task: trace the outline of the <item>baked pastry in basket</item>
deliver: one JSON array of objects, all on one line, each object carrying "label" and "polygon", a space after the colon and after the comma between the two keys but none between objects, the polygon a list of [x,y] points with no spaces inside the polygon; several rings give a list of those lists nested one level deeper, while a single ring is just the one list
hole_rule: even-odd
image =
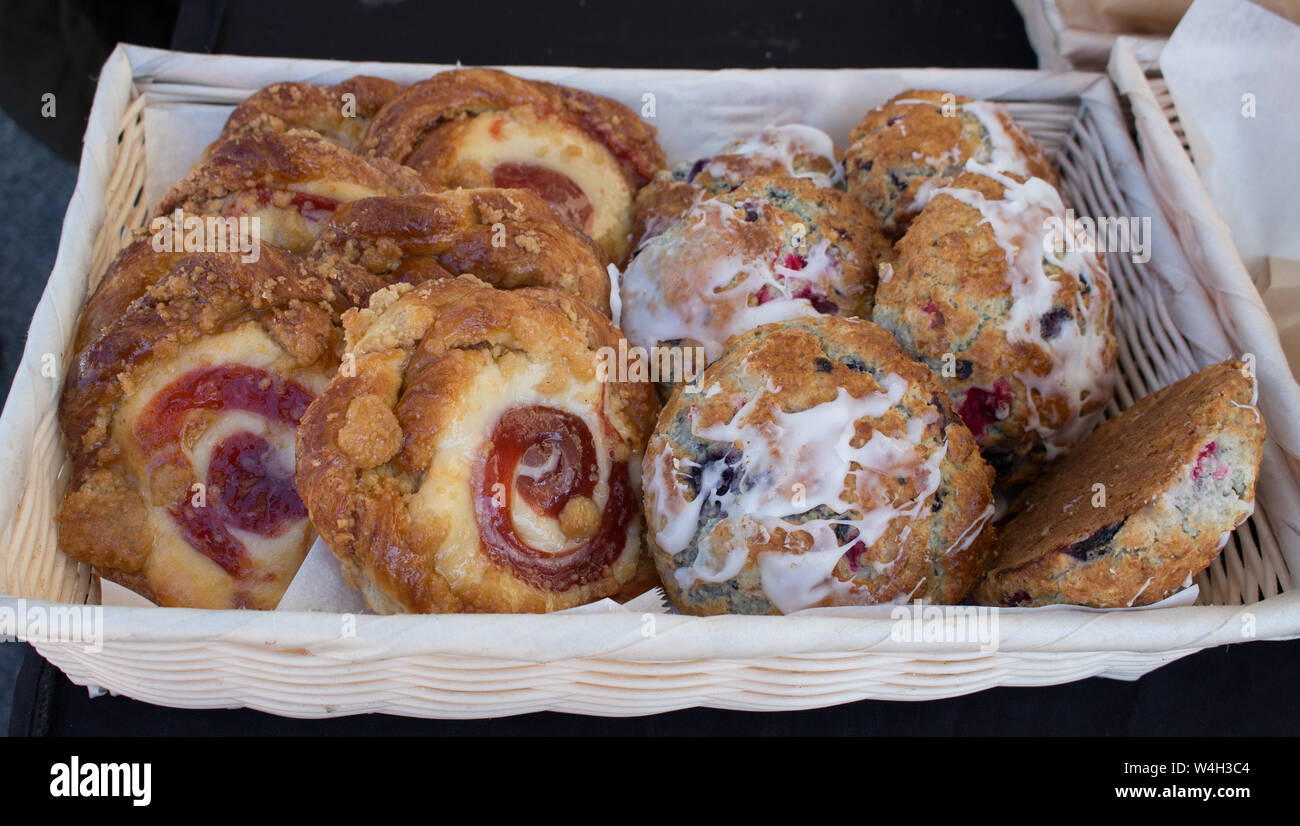
[{"label": "baked pastry in basket", "polygon": [[1012,119],[1004,106],[990,101],[975,101],[953,93],[934,90],[908,90],[867,113],[851,133],[844,159],[846,189],[877,215],[887,235],[900,237],[924,202],[924,186],[961,174],[969,159],[1000,172],[1009,172],[1024,177],[1038,177],[1057,185],[1057,175],[1036,141]]},{"label": "baked pastry in basket", "polygon": [[1231,532],[1251,514],[1266,427],[1255,404],[1253,380],[1239,361],[1228,361],[1210,366],[1145,398],[1105,423],[1070,454],[1034,490],[1019,513],[1001,528],[995,558],[974,596],[985,605],[1022,606],[1068,603],[1104,608],[1146,605],[1160,601],[1189,584],[1191,578],[1210,564],[1228,540]]},{"label": "baked pastry in basket", "polygon": [[648,534],[664,587],[677,608],[689,614],[777,614],[821,606],[873,604],[922,599],[943,603],[959,602],[979,579],[992,544],[992,473],[931,370],[905,354],[887,332],[868,321],[825,316],[765,325],[732,339],[724,356],[705,370],[697,393],[676,392],[665,407],[646,451],[644,483]]},{"label": "baked pastry in basket", "polygon": [[105,272],[82,312],[73,341],[73,354],[78,353],[105,329],[120,319],[134,302],[175,267],[188,253],[182,252],[155,251],[152,237],[140,237],[121,250]]},{"label": "baked pastry in basket", "polygon": [[257,262],[245,265],[235,253],[198,254],[186,257],[81,352],[64,390],[59,416],[72,458],[72,479],[57,516],[60,547],[73,558],[94,566],[98,573],[166,606],[273,609],[304,558],[312,538],[306,510],[293,484],[295,425],[337,367],[340,333],[328,304],[331,289],[291,254],[265,245]]},{"label": "baked pastry in basket", "polygon": [[866,316],[870,312],[876,279],[876,263],[890,249],[873,218],[847,194],[796,178],[760,178],[729,192],[698,201],[664,232],[649,239],[629,264],[622,278],[622,326],[630,342],[648,348],[663,345],[703,346],[708,361],[720,357],[724,342],[731,336],[769,322],[819,314]]},{"label": "baked pastry in basket", "polygon": [[610,260],[602,248],[558,216],[541,198],[524,189],[456,189],[439,193],[358,200],[340,206],[320,234],[309,257],[322,263],[342,295],[354,306],[363,306],[374,291],[397,281],[413,283],[469,272],[502,289],[528,286],[553,287],[579,295],[608,315],[610,311]]},{"label": "baked pastry in basket", "polygon": [[254,131],[232,137],[211,147],[206,158],[166,192],[149,217],[151,230],[161,217],[173,220],[177,209],[187,216],[256,217],[260,220],[260,240],[300,254],[307,251],[323,225],[340,203],[367,197],[416,193],[429,189],[422,179],[412,171],[385,159],[368,159],[352,153],[309,131],[293,130],[284,133]]},{"label": "baked pastry in basket", "polygon": [[815,128],[800,124],[768,126],[748,138],[731,142],[716,154],[683,163],[671,171],[660,172],[653,181],[638,192],[636,204],[636,248],[646,239],[661,232],[702,197],[730,191],[750,180],[760,177],[785,177],[806,178],[821,187],[831,187],[843,181],[841,169],[835,158],[833,142],[829,136]]},{"label": "baked pastry in basket", "polygon": [[654,573],[643,548],[639,500],[641,455],[658,407],[649,384],[605,382],[599,369],[600,348],[616,348],[620,336],[609,320],[580,298],[542,287],[502,292],[468,275],[416,285],[397,284],[375,293],[368,308],[346,312],[347,353],[340,373],[308,411],[298,432],[298,483],[314,524],[370,607],[377,612],[542,612],[567,608],[650,584]]},{"label": "baked pastry in basket", "polygon": [[404,88],[394,81],[371,76],[357,75],[338,84],[328,86],[299,82],[288,82],[272,84],[256,92],[235,108],[223,129],[221,140],[250,132],[267,131],[281,133],[294,129],[308,130],[350,151],[357,152],[362,136],[378,110]]},{"label": "baked pastry in basket", "polygon": [[615,262],[622,263],[629,249],[635,193],[664,165],[664,155],[654,138],[655,131],[625,105],[584,91],[543,82],[525,80],[495,69],[462,69],[442,73],[408,88],[379,112],[367,130],[363,144],[370,153],[413,167],[435,188],[494,187],[530,189],[552,204],[565,218],[603,246]]},{"label": "baked pastry in basket", "polygon": [[972,163],[951,185],[933,190],[931,199],[896,246],[897,260],[882,268],[872,318],[895,336],[906,350],[924,360],[940,377],[1004,487],[1025,482],[1095,427],[1113,390],[1117,347],[1111,320],[1111,287],[1102,256],[1091,252],[1044,250],[1050,219],[1066,217],[1058,191],[1047,181],[1001,174]]}]

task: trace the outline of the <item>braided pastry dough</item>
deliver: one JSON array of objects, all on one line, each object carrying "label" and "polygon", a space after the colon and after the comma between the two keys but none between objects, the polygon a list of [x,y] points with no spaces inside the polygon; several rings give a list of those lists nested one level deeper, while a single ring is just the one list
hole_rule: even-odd
[{"label": "braided pastry dough", "polygon": [[408,88],[379,112],[367,130],[363,143],[368,152],[416,168],[435,188],[498,187],[531,189],[558,209],[564,217],[603,246],[615,261],[621,263],[629,250],[635,192],[664,165],[664,156],[654,137],[655,131],[622,104],[581,90],[518,78],[494,69],[465,69],[445,72]]},{"label": "braided pastry dough", "polygon": [[72,480],[58,513],[59,543],[69,555],[163,606],[274,609],[312,541],[310,527],[293,482],[295,425],[338,365],[339,331],[327,303],[331,287],[308,273],[304,263],[287,253],[267,246],[255,264],[242,264],[237,254],[199,254],[186,257],[81,352],[65,388],[59,413],[72,458]]},{"label": "braided pastry dough", "polygon": [[158,217],[170,217],[178,209],[195,216],[259,217],[261,240],[301,254],[307,251],[322,226],[339,204],[361,198],[422,192],[428,188],[415,172],[383,159],[368,159],[358,156],[308,131],[292,130],[282,133],[252,131],[218,143],[190,173],[166,192],[150,216],[150,227]]},{"label": "braided pastry dough", "polygon": [[557,288],[581,296],[607,315],[610,311],[609,257],[601,247],[560,219],[542,199],[527,190],[463,189],[439,193],[359,200],[339,207],[317,240],[310,257],[324,264],[339,291],[354,306],[363,306],[374,291],[395,282],[416,283],[468,272],[504,290],[530,286]]},{"label": "braided pastry dough", "polygon": [[362,591],[371,608],[380,612],[541,612],[568,608],[649,584],[652,568],[641,544],[639,462],[657,410],[651,385],[602,382],[597,367],[598,347],[618,347],[619,332],[587,303],[550,288],[499,291],[467,275],[412,287],[401,283],[376,293],[368,310],[349,310],[344,317],[348,346],[344,367],[304,417],[298,436],[298,484],[316,527],[343,565],[345,578]]},{"label": "braided pastry dough", "polygon": [[402,90],[402,86],[394,81],[371,76],[358,75],[335,85],[327,86],[298,82],[275,83],[253,94],[234,110],[223,129],[220,140],[247,133],[267,131],[281,133],[294,129],[308,130],[350,151],[357,151],[363,134],[376,113]]}]

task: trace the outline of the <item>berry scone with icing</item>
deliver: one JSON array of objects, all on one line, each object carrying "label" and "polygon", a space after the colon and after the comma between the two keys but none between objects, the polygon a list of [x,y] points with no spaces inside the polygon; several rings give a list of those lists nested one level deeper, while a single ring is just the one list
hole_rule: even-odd
[{"label": "berry scone with icing", "polygon": [[682,163],[672,170],[662,171],[636,195],[636,247],[663,230],[701,198],[730,191],[755,178],[764,177],[806,178],[821,187],[832,187],[842,183],[842,171],[836,160],[832,138],[816,128],[799,124],[766,127],[749,137],[731,142],[714,155]]},{"label": "berry scone with icing", "polygon": [[170,188],[151,212],[149,225],[152,229],[158,218],[172,218],[178,209],[186,216],[258,217],[260,225],[259,239],[299,254],[305,253],[339,204],[361,198],[425,192],[430,187],[414,172],[386,159],[369,159],[356,155],[310,131],[294,129],[283,133],[253,130],[216,143],[188,175]]},{"label": "berry scone with icing", "polygon": [[354,306],[363,306],[374,291],[395,282],[417,283],[468,272],[504,290],[530,286],[558,288],[580,296],[609,316],[611,292],[610,261],[604,249],[562,219],[541,198],[526,190],[487,188],[360,200],[340,205],[319,236],[308,258],[321,262],[340,292]]},{"label": "berry scone with icing", "polygon": [[888,245],[872,217],[847,194],[797,178],[759,178],[729,192],[697,202],[662,233],[650,239],[635,255],[622,278],[622,325],[630,343],[647,348],[663,345],[703,347],[708,362],[721,356],[724,342],[731,336],[771,322],[818,315],[867,316],[872,307],[877,261],[888,255]]},{"label": "berry scone with icing", "polygon": [[651,548],[666,591],[679,611],[690,614],[785,614],[813,607],[901,602],[916,599],[945,603],[959,602],[980,578],[992,546],[993,475],[931,370],[906,355],[886,331],[862,319],[818,317],[765,325],[732,339],[725,355],[705,370],[697,393],[676,392],[665,407],[646,450],[645,505]]},{"label": "berry scone with icing", "polygon": [[1057,184],[1057,175],[1038,143],[1012,119],[1005,107],[992,101],[975,101],[953,93],[934,90],[908,90],[867,113],[850,134],[850,145],[844,156],[846,188],[878,217],[887,235],[898,238],[924,203],[924,187],[930,182],[960,175],[969,159],[1001,172],[1009,172],[1024,177],[1038,177]]},{"label": "berry scone with icing", "polygon": [[362,137],[370,122],[382,107],[402,90],[401,84],[383,78],[359,75],[334,85],[326,86],[302,82],[286,82],[273,84],[256,92],[235,108],[223,128],[221,140],[245,133],[267,131],[281,133],[294,129],[308,130],[354,153],[359,150]]},{"label": "berry scone with icing", "polygon": [[536,612],[560,610],[605,597],[637,594],[653,585],[653,567],[643,547],[640,505],[641,456],[658,407],[650,384],[600,381],[599,349],[617,347],[620,335],[611,322],[584,300],[550,288],[496,289],[468,275],[417,285],[397,284],[375,293],[368,308],[344,313],[347,341],[344,368],[307,412],[298,435],[298,483],[314,524],[342,565],[345,580],[361,591],[371,609],[381,613]]},{"label": "berry scone with icing", "polygon": [[1266,426],[1255,404],[1254,382],[1240,362],[1227,361],[1204,369],[1145,398],[1107,422],[1069,454],[1035,490],[1019,513],[1000,529],[994,560],[974,596],[987,605],[1022,606],[1068,603],[1104,608],[1149,605],[1183,588],[1216,557],[1235,528],[1251,515]]},{"label": "berry scone with icing", "polygon": [[1048,219],[1065,217],[1059,192],[1043,178],[1020,179],[972,163],[948,186],[932,190],[931,199],[896,246],[897,260],[881,268],[872,320],[891,332],[906,350],[925,361],[939,376],[1004,487],[1025,482],[1095,427],[1113,391],[1117,346],[1112,327],[1111,287],[1101,255],[1057,248],[1044,242]]},{"label": "berry scone with icing", "polygon": [[584,91],[545,82],[525,80],[498,70],[476,68],[448,71],[411,86],[383,108],[369,126],[363,141],[368,152],[413,167],[435,188],[493,187],[530,189],[552,205],[571,223],[602,245],[616,263],[623,263],[630,248],[635,194],[664,166],[664,154],[655,139],[655,131],[624,104]]},{"label": "berry scone with icing", "polygon": [[338,365],[341,334],[329,304],[330,287],[291,254],[266,245],[257,263],[245,264],[231,253],[201,253],[184,258],[81,352],[69,376],[60,405],[60,420],[72,460],[71,482],[57,515],[59,546],[74,559],[93,566],[100,575],[132,589],[163,606],[274,609],[312,544],[312,530],[294,484],[294,430],[309,404],[325,386]]}]

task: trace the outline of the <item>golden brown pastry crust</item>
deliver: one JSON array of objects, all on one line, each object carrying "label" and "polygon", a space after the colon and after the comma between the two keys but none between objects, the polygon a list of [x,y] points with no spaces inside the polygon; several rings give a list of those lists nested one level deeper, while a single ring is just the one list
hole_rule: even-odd
[{"label": "golden brown pastry crust", "polygon": [[[574,213],[565,216],[601,244],[618,264],[626,257],[631,229],[631,201],[636,191],[664,165],[664,156],[654,137],[655,131],[621,103],[583,91],[544,82],[528,81],[495,69],[461,69],[442,73],[410,87],[381,110],[367,130],[362,144],[370,153],[417,169],[434,188],[520,186],[534,189],[557,205],[575,199]],[[510,161],[559,178],[557,192],[545,193],[546,182],[508,183],[498,179],[496,164]],[[478,129],[488,116],[495,116],[486,129]]]},{"label": "golden brown pastry crust", "polygon": [[973,595],[982,604],[1015,606],[1069,603],[1105,608],[1153,604],[1172,594],[1215,559],[1229,533],[1251,513],[1266,426],[1253,401],[1253,382],[1240,361],[1218,363],[1144,398],[1104,424],[1022,497],[1020,512],[1002,527],[988,573]]},{"label": "golden brown pastry crust", "polygon": [[[600,383],[597,371],[597,349],[617,346],[619,331],[587,303],[555,290],[534,287],[501,292],[467,275],[415,286],[398,284],[374,294],[369,309],[347,311],[344,320],[348,343],[345,367],[306,414],[298,432],[298,484],[315,526],[373,609],[383,612],[537,612],[561,609],[619,593],[629,581],[644,579],[649,562],[640,543],[639,512],[635,500],[616,507],[616,476],[626,472],[635,487],[640,454],[658,408],[649,384]],[[607,487],[605,517],[632,520],[613,540],[612,561],[581,544],[575,551],[553,548],[559,564],[552,573],[521,567],[505,546],[489,542],[485,520],[492,517],[482,493],[502,452],[513,448],[501,438],[501,424],[514,415],[541,408],[543,413],[565,410],[581,418],[597,449],[597,493]],[[572,496],[548,519],[581,533],[586,519]],[[500,494],[518,497],[523,473],[504,482]],[[506,516],[518,530],[522,506],[513,497]],[[533,478],[572,470],[567,461]]]},{"label": "golden brown pastry crust", "polygon": [[[157,397],[150,395],[195,364],[225,365],[221,349],[239,351],[241,340],[256,340],[261,355],[263,381],[323,381],[337,365],[340,334],[329,302],[331,287],[290,254],[267,245],[256,264],[242,264],[237,253],[203,253],[185,257],[80,352],[65,386],[60,405],[60,423],[72,460],[71,482],[57,517],[61,548],[75,559],[94,566],[100,574],[167,606],[273,608],[311,542],[304,526],[301,547],[277,550],[269,559],[245,560],[222,573],[214,567],[206,568],[198,581],[189,579],[191,560],[176,568],[151,556],[174,560],[198,552],[175,536],[161,535],[149,512],[173,504],[193,480],[192,467],[154,459],[178,443],[172,440],[147,449],[138,441],[143,412]],[[189,444],[209,422],[190,423],[183,439]],[[195,356],[204,343],[220,340],[215,356]]]},{"label": "golden brown pastry crust", "polygon": [[308,249],[324,218],[338,204],[364,197],[407,194],[427,191],[428,187],[416,173],[384,158],[362,158],[306,130],[292,130],[283,133],[252,131],[218,142],[187,176],[167,190],[150,215],[150,225],[159,217],[171,217],[178,209],[191,216],[257,214],[262,216],[261,240],[301,254]]},{"label": "golden brown pastry crust", "polygon": [[82,312],[73,341],[73,352],[78,353],[96,336],[123,316],[130,305],[156,283],[188,254],[181,252],[159,252],[154,250],[152,239],[145,238],[132,242],[120,251],[107,270]]},{"label": "golden brown pastry crust", "polygon": [[[902,235],[917,210],[916,199],[923,185],[932,178],[949,179],[961,173],[969,159],[992,165],[999,171],[1041,178],[1059,187],[1059,178],[1037,142],[1013,120],[1001,105],[937,90],[907,90],[867,113],[852,131],[844,159],[847,190],[878,216],[884,230],[894,238]],[[996,141],[990,136],[989,126],[1001,133]]]},{"label": "golden brown pastry crust", "polygon": [[609,258],[601,247],[559,218],[543,200],[527,190],[463,189],[439,193],[360,200],[340,206],[319,237],[309,257],[324,264],[340,293],[354,306],[363,306],[374,291],[398,281],[413,283],[467,273],[503,289],[532,286],[557,288],[581,296],[609,316],[610,310]]},{"label": "golden brown pastry crust", "polygon": [[[358,75],[331,86],[297,82],[275,83],[256,92],[234,109],[224,128],[219,141],[250,132],[265,131],[281,133],[294,129],[309,130],[350,151],[357,151],[366,128],[380,109],[400,93],[403,87],[394,81],[372,76]],[[345,103],[352,104],[353,115],[344,115]]]}]

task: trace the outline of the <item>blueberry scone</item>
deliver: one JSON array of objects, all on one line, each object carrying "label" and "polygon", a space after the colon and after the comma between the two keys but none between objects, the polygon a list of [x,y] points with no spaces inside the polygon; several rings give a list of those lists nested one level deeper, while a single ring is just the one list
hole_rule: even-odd
[{"label": "blueberry scone", "polygon": [[871,216],[848,195],[798,178],[759,178],[729,192],[699,201],[662,233],[648,240],[629,264],[622,278],[623,328],[632,344],[648,348],[663,344],[703,347],[708,361],[718,358],[728,337],[770,322],[817,315],[867,316],[871,309],[876,277],[876,261],[887,254],[888,246]]},{"label": "blueberry scone", "polygon": [[641,456],[658,407],[649,384],[603,382],[598,374],[599,350],[618,347],[619,331],[589,303],[558,290],[532,287],[500,291],[468,275],[416,285],[395,284],[374,294],[368,307],[344,313],[347,346],[343,368],[306,414],[298,433],[298,484],[314,524],[343,567],[344,579],[359,589],[372,609],[381,613],[540,612],[557,610],[650,587],[654,571],[644,550],[639,503]]},{"label": "blueberry scone", "polygon": [[602,245],[617,264],[623,262],[629,249],[635,193],[664,165],[664,156],[655,139],[655,131],[621,103],[577,89],[519,78],[502,71],[476,68],[447,71],[409,87],[380,111],[366,131],[363,143],[369,153],[401,163],[418,171],[435,188],[490,187],[530,189],[549,203],[572,224]]},{"label": "blueberry scone", "polygon": [[1095,426],[1113,391],[1117,346],[1112,328],[1110,283],[1100,254],[1061,249],[1045,241],[1049,219],[1065,217],[1060,194],[1047,180],[1001,174],[973,163],[949,185],[932,190],[931,199],[896,246],[897,260],[881,268],[872,320],[894,334],[903,347],[935,369],[1004,487],[1026,482]]},{"label": "blueberry scone", "polygon": [[992,473],[931,370],[904,354],[887,332],[868,321],[825,316],[765,325],[732,339],[725,355],[705,370],[698,393],[676,392],[664,409],[646,451],[645,508],[652,550],[664,587],[678,609],[688,614],[783,614],[818,606],[877,604],[918,599],[950,604],[961,600],[980,577],[992,545]]},{"label": "blueberry scone", "polygon": [[560,288],[586,299],[608,316],[610,312],[610,261],[604,249],[562,219],[542,199],[526,189],[457,189],[421,195],[363,199],[339,206],[319,236],[308,258],[319,263],[351,306],[363,306],[374,291],[395,282],[415,283],[469,272],[503,290],[529,286]]},{"label": "blueberry scone", "polygon": [[661,232],[700,198],[730,191],[755,178],[764,177],[806,178],[821,187],[832,187],[842,182],[842,172],[835,158],[833,142],[829,136],[815,128],[800,123],[766,127],[750,137],[731,142],[715,154],[682,163],[672,170],[662,171],[637,194],[635,246],[639,247],[646,239]]},{"label": "blueberry scone", "polygon": [[1251,515],[1266,427],[1255,404],[1253,380],[1240,362],[1226,360],[1144,398],[1104,424],[1072,452],[1035,490],[1020,513],[1001,528],[991,568],[974,595],[987,605],[1024,606],[1067,603],[1107,608],[1154,604],[1186,586],[1192,577],[1211,563],[1236,527]]},{"label": "blueberry scone", "polygon": [[990,101],[974,101],[954,93],[932,90],[908,90],[867,113],[851,133],[844,159],[846,188],[878,217],[888,236],[899,237],[923,204],[919,200],[927,183],[960,175],[969,159],[998,171],[1057,182],[1056,174],[1037,142],[1012,119],[1004,106]]},{"label": "blueberry scone", "polygon": [[330,288],[293,255],[268,246],[255,264],[243,264],[236,253],[202,253],[185,257],[82,350],[68,379],[60,405],[60,420],[72,460],[71,482],[57,515],[59,546],[74,559],[92,565],[100,575],[130,588],[163,606],[274,609],[313,541],[307,512],[294,484],[294,431],[312,400],[321,392],[338,365],[341,334],[329,304]]}]

